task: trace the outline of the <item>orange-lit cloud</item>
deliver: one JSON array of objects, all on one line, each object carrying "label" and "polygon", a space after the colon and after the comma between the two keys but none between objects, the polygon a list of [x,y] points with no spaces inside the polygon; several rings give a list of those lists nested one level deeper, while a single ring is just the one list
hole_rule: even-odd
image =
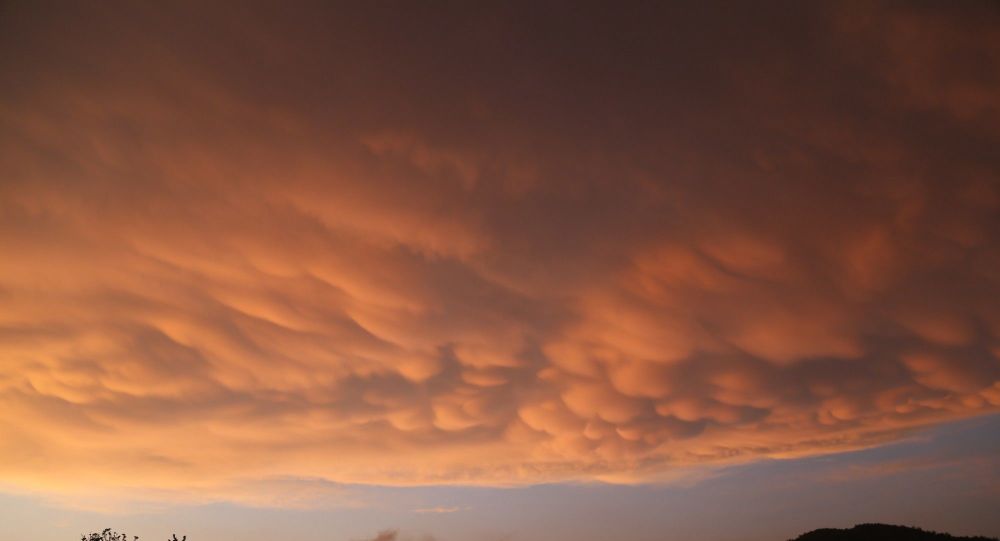
[{"label": "orange-lit cloud", "polygon": [[[972,19],[882,11],[810,14],[814,35],[801,30],[762,37],[734,22],[731,34],[753,48],[678,36],[706,48],[693,60],[635,17],[611,20],[653,41],[617,44],[621,56],[651,46],[656,62],[629,67],[582,50],[571,55],[531,33],[519,37],[547,54],[523,58],[488,38],[520,27],[466,13],[427,45],[411,41],[435,30],[370,12],[328,14],[323,23],[288,14],[251,18],[209,11],[174,35],[177,11],[149,12],[143,7],[53,17],[22,5],[12,13],[1,65],[17,79],[3,87],[0,105],[0,477],[15,488],[73,494],[88,486],[170,492],[186,490],[249,502],[255,480],[301,478],[343,483],[426,484],[516,484],[563,480],[653,481],[682,466],[830,452],[890,441],[911,428],[1000,408],[1000,184],[996,176],[1000,96],[995,79],[1000,41]],[[805,40],[811,59],[781,47],[784,40]],[[468,46],[445,60],[436,55],[450,39]],[[677,79],[651,71],[666,66]],[[808,71],[816,58],[826,71]]]}]

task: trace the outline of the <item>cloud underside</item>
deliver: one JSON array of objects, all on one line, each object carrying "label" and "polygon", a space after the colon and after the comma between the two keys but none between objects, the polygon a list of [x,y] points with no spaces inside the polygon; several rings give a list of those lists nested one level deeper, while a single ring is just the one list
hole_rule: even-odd
[{"label": "cloud underside", "polygon": [[[322,478],[340,484],[520,484],[563,480],[654,481],[676,469],[769,457],[801,456],[885,443],[911,429],[1000,407],[1000,212],[996,13],[803,12],[796,28],[766,14],[599,14],[614,31],[595,35],[582,19],[541,12],[538,27],[523,28],[513,13],[452,12],[438,19],[387,17],[372,10],[310,18],[284,13],[237,16],[220,38],[216,23],[232,14],[202,13],[203,20],[189,20],[163,6],[75,15],[12,8],[0,62],[17,80],[0,88],[0,475],[8,484],[29,490],[71,492],[82,486],[174,490],[189,487],[231,495],[234,480],[278,477]],[[715,24],[723,40],[685,29]],[[677,33],[657,31],[655,20],[675,20]]]}]

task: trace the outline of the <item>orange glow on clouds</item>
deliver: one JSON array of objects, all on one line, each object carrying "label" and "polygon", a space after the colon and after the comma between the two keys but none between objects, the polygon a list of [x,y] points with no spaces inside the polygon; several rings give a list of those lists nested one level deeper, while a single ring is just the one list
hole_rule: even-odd
[{"label": "orange glow on clouds", "polygon": [[[950,66],[972,50],[997,50],[996,33],[969,31],[945,50],[923,48],[919,35],[953,36],[948,20],[875,11],[862,18],[830,13],[814,55],[837,50],[845,71],[872,79],[840,90],[856,109],[836,110],[823,80],[795,79],[796,57],[697,75],[713,93],[663,83],[679,99],[655,98],[652,110],[631,102],[629,81],[592,90],[539,58],[519,71],[455,76],[426,48],[344,27],[327,31],[306,21],[237,19],[217,41],[199,23],[174,37],[140,7],[91,14],[72,39],[57,37],[75,24],[71,13],[47,19],[19,5],[25,29],[6,39],[2,65],[19,75],[0,100],[0,478],[17,489],[70,494],[92,484],[166,494],[189,489],[245,502],[260,479],[320,478],[336,482],[402,484],[519,484],[561,480],[656,481],[685,466],[822,453],[892,441],[911,428],[1000,408],[1000,200],[994,157],[967,148],[1000,144],[996,84]],[[519,101],[516,79],[581,95]],[[471,16],[460,36],[478,54],[506,57],[474,38],[485,23]],[[904,128],[911,115],[933,116],[938,123],[918,134]],[[220,60],[237,53],[253,56],[260,65],[233,67]],[[419,78],[422,69],[441,69],[445,75]],[[709,65],[728,50],[707,51]]]}]

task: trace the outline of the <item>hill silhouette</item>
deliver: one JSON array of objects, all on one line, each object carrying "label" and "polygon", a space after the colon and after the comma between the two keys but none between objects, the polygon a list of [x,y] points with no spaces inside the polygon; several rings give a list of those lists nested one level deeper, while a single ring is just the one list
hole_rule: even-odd
[{"label": "hill silhouette", "polygon": [[848,529],[838,529],[828,528],[813,530],[790,541],[999,541],[995,538],[989,538],[980,536],[970,537],[964,537],[924,530],[912,527],[881,524],[860,524]]}]

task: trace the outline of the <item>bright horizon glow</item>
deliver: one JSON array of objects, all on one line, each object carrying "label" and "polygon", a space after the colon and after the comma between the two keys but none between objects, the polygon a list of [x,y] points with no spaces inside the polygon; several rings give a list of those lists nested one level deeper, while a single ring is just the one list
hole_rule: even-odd
[{"label": "bright horizon glow", "polygon": [[[396,532],[398,540],[453,539],[457,540],[600,541],[624,535],[635,541],[764,541],[787,539],[817,527],[846,527],[865,522],[889,522],[964,535],[997,535],[1000,529],[994,513],[1000,467],[1000,416],[992,415],[942,426],[900,442],[868,450],[803,459],[757,462],[679,484],[629,486],[593,484],[557,484],[505,489],[449,486],[427,487],[319,486],[314,482],[300,483],[295,507],[222,503],[168,505],[132,502],[129,507],[100,511],[75,509],[40,497],[0,496],[0,538],[12,538],[31,530],[34,541],[60,541],[106,525],[155,541],[175,532],[191,539],[241,539],[245,541],[264,541],[283,535],[302,541],[371,541],[381,532]],[[435,508],[454,510],[445,514],[423,512]]]}]

